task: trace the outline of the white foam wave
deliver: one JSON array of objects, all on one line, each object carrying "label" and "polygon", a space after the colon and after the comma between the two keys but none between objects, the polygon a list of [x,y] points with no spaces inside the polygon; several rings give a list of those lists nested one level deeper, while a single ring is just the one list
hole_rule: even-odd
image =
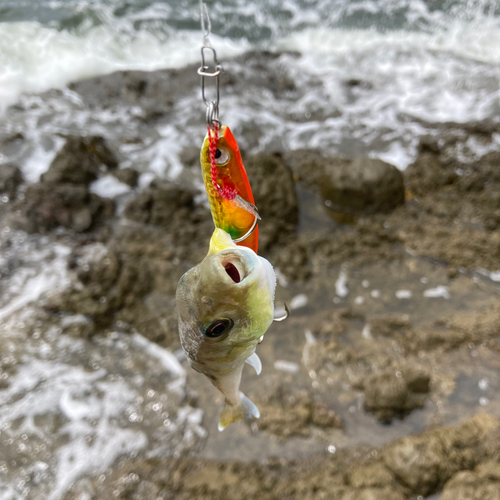
[{"label": "white foam wave", "polygon": [[301,52],[315,52],[324,55],[343,55],[383,49],[397,48],[401,50],[408,49],[447,52],[457,56],[489,64],[498,64],[500,60],[500,20],[493,18],[485,18],[478,22],[469,22],[457,20],[450,22],[445,29],[437,30],[433,32],[422,32],[402,30],[394,30],[390,31],[331,29],[324,28],[308,29],[287,36],[277,41],[276,48],[280,50],[293,50]]},{"label": "white foam wave", "polygon": [[[42,92],[52,88],[62,88],[70,82],[125,69],[150,70],[181,67],[199,60],[200,33],[193,31],[179,31],[173,36],[158,35],[145,29],[132,32],[121,32],[106,24],[96,26],[82,33],[60,30],[35,22],[16,22],[14,23],[0,23],[0,65],[2,69],[0,76],[0,110],[16,101],[21,92]],[[213,41],[221,57],[230,57],[248,50],[249,44],[244,41],[237,42],[212,36]]]}]

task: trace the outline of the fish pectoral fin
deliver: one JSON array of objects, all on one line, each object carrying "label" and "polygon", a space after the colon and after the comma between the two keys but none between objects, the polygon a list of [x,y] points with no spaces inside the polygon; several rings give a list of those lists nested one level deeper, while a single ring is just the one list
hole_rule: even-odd
[{"label": "fish pectoral fin", "polygon": [[258,376],[260,374],[262,370],[262,364],[260,359],[256,353],[255,352],[244,361],[254,368]]},{"label": "fish pectoral fin", "polygon": [[221,432],[230,424],[242,419],[257,419],[260,417],[260,413],[255,404],[242,393],[240,393],[241,401],[235,405],[232,405],[226,400],[220,419],[218,426],[218,430]]}]

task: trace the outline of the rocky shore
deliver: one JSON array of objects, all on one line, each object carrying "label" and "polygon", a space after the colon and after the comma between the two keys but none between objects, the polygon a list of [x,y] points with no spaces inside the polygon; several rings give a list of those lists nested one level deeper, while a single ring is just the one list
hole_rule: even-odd
[{"label": "rocky shore", "polygon": [[[77,477],[61,498],[180,499],[296,499],[394,500],[431,497],[446,500],[500,500],[500,151],[491,150],[477,159],[466,151],[471,141],[480,142],[486,151],[500,132],[499,123],[446,124],[421,139],[416,160],[403,172],[380,160],[363,157],[333,157],[316,150],[262,152],[244,159],[260,213],[260,253],[274,264],[280,278],[276,304],[286,301],[293,311],[288,321],[272,327],[258,351],[265,369],[259,378],[245,370],[242,390],[259,406],[262,418],[253,424],[240,423],[219,434],[215,428],[222,401],[208,382],[187,367],[187,391],[180,404],[204,411],[203,434],[196,444],[170,457],[125,454],[102,472]],[[1,166],[0,185],[2,228],[2,250],[6,253],[19,233],[70,248],[66,263],[71,282],[64,289],[37,297],[39,335],[45,335],[53,325],[59,325],[61,337],[94,345],[114,332],[131,336],[138,334],[173,353],[179,349],[174,298],[178,278],[204,256],[214,224],[202,196],[195,145],[181,152],[185,169],[175,181],[157,177],[149,183],[140,182],[144,172],[123,161],[123,147],[133,138],[110,139],[104,135],[65,135],[62,147],[38,181],[28,183],[15,163]],[[71,85],[87,110],[132,106],[141,128],[168,122],[172,103],[194,87],[191,68],[175,71],[117,73]],[[224,83],[236,89],[262,85],[278,95],[295,90],[277,64],[273,74],[255,82],[233,75]],[[20,347],[13,362],[0,362],[0,389],[7,390],[23,359]],[[97,193],[95,182],[105,178],[122,187],[123,193],[110,198]],[[10,153],[28,138],[3,134],[0,149]],[[246,54],[246,64],[256,66],[274,57],[266,54]],[[16,270],[15,257],[2,261],[4,276]],[[27,320],[23,334],[31,338],[36,327]],[[248,129],[248,137],[262,132]]]}]

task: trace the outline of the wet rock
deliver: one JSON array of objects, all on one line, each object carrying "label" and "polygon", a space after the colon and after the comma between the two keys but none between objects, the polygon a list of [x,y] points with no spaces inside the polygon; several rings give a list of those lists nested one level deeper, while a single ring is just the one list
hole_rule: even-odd
[{"label": "wet rock", "polygon": [[[461,494],[455,485],[463,489],[459,500],[486,498],[496,500],[496,496],[476,496],[472,488],[468,490],[464,480],[475,481],[478,491],[496,495],[497,465],[491,458],[498,449],[500,421],[488,415],[481,415],[454,427],[435,428],[420,435],[400,439],[378,450],[346,450],[329,457],[323,453],[307,459],[268,459],[258,462],[245,461],[211,460],[194,457],[127,461],[102,480],[97,475],[92,480],[98,498],[107,498],[112,495],[123,500],[141,500],[143,491],[149,491],[168,500],[187,500],[193,498],[212,500],[229,497],[238,500],[246,500],[257,497],[262,500],[292,499],[315,500],[321,499],[364,500],[401,500],[438,493],[445,482],[452,477],[443,492],[443,497],[448,490]],[[465,491],[474,496],[467,497]],[[476,468],[473,473],[467,471]]]},{"label": "wet rock", "polygon": [[4,164],[0,166],[0,193],[7,195],[11,199],[15,198],[18,186],[23,182],[23,177],[20,170],[16,165],[12,164]]},{"label": "wet rock", "polygon": [[309,259],[309,253],[310,247],[306,244],[293,239],[284,245],[277,247],[272,257],[273,266],[277,268],[290,279],[296,281],[304,281],[311,277],[312,269]]},{"label": "wet rock", "polygon": [[200,168],[200,147],[194,146],[188,146],[187,148],[183,149],[179,156],[179,159],[183,166],[190,168]]},{"label": "wet rock", "polygon": [[46,173],[41,176],[41,181],[45,183],[59,183],[88,184],[97,179],[99,173],[107,167],[110,171],[117,168],[118,162],[114,154],[109,148],[105,141],[102,137],[98,136],[81,137],[77,136],[69,136],[65,144],[57,154]]},{"label": "wet rock", "polygon": [[492,416],[484,414],[467,421],[457,427],[447,427],[427,431],[418,436],[409,436],[401,439],[388,446],[383,452],[382,460],[385,465],[394,475],[398,481],[405,485],[412,494],[426,496],[437,491],[455,474],[461,470],[472,469],[497,449],[499,445],[498,431],[500,422]]},{"label": "wet rock", "polygon": [[61,322],[63,333],[72,337],[88,339],[92,337],[96,332],[96,326],[94,322],[88,317],[78,314],[80,315],[64,316]]},{"label": "wet rock", "polygon": [[406,185],[412,195],[424,195],[442,188],[443,187],[454,183],[458,177],[452,166],[443,164],[439,159],[434,148],[430,151],[426,151],[427,147],[418,157],[416,161],[408,166],[404,174]]},{"label": "wet rock", "polygon": [[115,206],[111,200],[103,199],[94,194],[89,193],[86,186],[74,184],[67,184],[37,183],[27,187],[23,202],[16,202],[13,208],[13,225],[29,233],[46,233],[60,226],[70,229],[78,233],[84,232],[94,227],[106,219],[113,216]]},{"label": "wet rock", "polygon": [[355,468],[349,477],[349,483],[354,487],[358,489],[363,488],[369,488],[373,487],[378,488],[382,488],[394,482],[394,477],[386,467],[381,463],[374,463],[366,465],[362,465]]},{"label": "wet rock", "polygon": [[328,201],[335,210],[342,212],[348,212],[372,214],[379,212],[389,212],[399,205],[404,204],[404,185],[402,173],[394,166],[377,159],[361,158],[351,161],[337,157],[325,158],[315,151],[303,150],[298,150],[285,154],[285,160],[297,177],[305,186],[312,188],[321,193],[324,199]]},{"label": "wet rock", "polygon": [[285,162],[293,172],[295,179],[309,188],[319,190],[328,164],[333,163],[343,166],[348,166],[349,161],[338,158],[326,158],[316,151],[305,149],[300,149],[285,153],[283,157]]},{"label": "wet rock", "polygon": [[126,206],[124,214],[128,218],[135,221],[160,226],[167,228],[171,226],[177,218],[181,218],[186,221],[189,220],[189,215],[194,209],[194,191],[182,188],[167,182],[163,182],[155,180],[134,199]]},{"label": "wet rock", "polygon": [[121,182],[133,187],[137,186],[138,179],[140,174],[134,169],[130,167],[119,169],[113,171],[113,175]]},{"label": "wet rock", "polygon": [[408,387],[408,389],[414,393],[421,394],[426,394],[430,392],[430,385],[431,379],[430,374],[426,372],[423,368],[405,367],[402,371],[402,375]]},{"label": "wet rock", "polygon": [[380,336],[392,338],[400,337],[410,326],[409,316],[404,314],[393,314],[370,318],[370,331],[373,336]]},{"label": "wet rock", "polygon": [[180,187],[165,181],[154,181],[149,187],[145,189],[125,207],[124,216],[131,220],[158,227],[168,237],[167,248],[182,261],[188,261],[192,263],[198,263],[205,255],[208,249],[208,245],[214,226],[209,210],[203,206],[194,204],[194,198],[197,192],[190,188]]},{"label": "wet rock", "polygon": [[298,390],[291,385],[278,383],[277,385],[272,385],[265,390],[265,395],[255,399],[261,412],[261,417],[257,423],[259,429],[272,434],[283,440],[293,436],[301,436],[305,437],[310,435],[312,426],[323,428],[343,428],[342,421],[336,413],[322,402],[313,399],[307,390]]},{"label": "wet rock", "polygon": [[259,223],[259,245],[263,251],[284,240],[283,237],[295,231],[298,221],[298,202],[291,170],[284,163],[278,154],[272,155],[261,153],[245,160],[245,164],[254,195],[256,205],[263,220]]},{"label": "wet rock", "polygon": [[340,308],[329,312],[321,319],[318,327],[312,327],[313,332],[319,339],[326,340],[340,336],[346,331],[350,320],[363,320],[364,318],[362,315],[355,313],[349,308]]},{"label": "wet rock", "polygon": [[423,407],[424,403],[422,399],[414,395],[403,377],[401,372],[389,372],[374,374],[364,382],[365,398],[364,405],[366,410],[371,411],[380,421],[389,421],[396,416],[401,417],[415,409]]},{"label": "wet rock", "polygon": [[500,462],[496,461],[488,461],[479,465],[472,471],[465,471],[459,472],[447,482],[440,496],[440,500],[500,500]]},{"label": "wet rock", "polygon": [[194,65],[180,70],[167,70],[151,72],[137,71],[116,72],[112,74],[72,83],[68,87],[79,94],[88,106],[102,108],[103,104],[108,107],[112,105],[134,105],[141,104],[146,112],[144,115],[145,121],[149,118],[154,120],[169,112],[177,98],[185,94],[186,90],[199,84]]},{"label": "wet rock", "polygon": [[400,171],[394,166],[377,159],[361,158],[355,160],[348,164],[338,162],[327,164],[321,186],[321,192],[325,200],[330,200],[334,207],[341,211],[370,213],[387,212],[404,203],[404,190],[403,177]]},{"label": "wet rock", "polygon": [[342,500],[405,500],[405,496],[401,493],[396,491],[392,488],[388,487],[389,488],[366,488],[359,490],[351,491],[346,494],[342,496]]},{"label": "wet rock", "polygon": [[51,298],[47,307],[51,310],[88,318],[93,325],[90,329],[83,325],[71,325],[71,335],[86,337],[117,324],[124,331],[130,331],[134,329],[149,339],[162,345],[175,348],[178,344],[177,322],[174,296],[177,283],[185,268],[173,263],[175,252],[171,250],[172,241],[168,234],[129,227],[108,241],[106,247],[102,244],[93,244],[76,250],[72,256],[69,265],[79,280],[71,289]]},{"label": "wet rock", "polygon": [[131,306],[139,299],[152,289],[152,278],[145,262],[134,262],[112,250],[106,253],[102,258],[95,261],[86,262],[76,271],[84,287],[76,287],[68,293],[64,294],[52,307],[62,311],[91,317],[96,323],[102,326],[108,326],[113,320],[113,313],[123,307]]}]

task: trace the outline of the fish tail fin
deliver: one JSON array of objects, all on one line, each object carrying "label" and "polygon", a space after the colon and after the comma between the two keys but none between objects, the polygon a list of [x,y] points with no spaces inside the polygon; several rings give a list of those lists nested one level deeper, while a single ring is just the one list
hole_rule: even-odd
[{"label": "fish tail fin", "polygon": [[260,417],[260,413],[256,405],[242,393],[240,393],[241,398],[240,402],[235,405],[232,405],[226,400],[220,419],[218,426],[219,431],[223,431],[227,426],[243,418],[250,419],[256,419]]}]

